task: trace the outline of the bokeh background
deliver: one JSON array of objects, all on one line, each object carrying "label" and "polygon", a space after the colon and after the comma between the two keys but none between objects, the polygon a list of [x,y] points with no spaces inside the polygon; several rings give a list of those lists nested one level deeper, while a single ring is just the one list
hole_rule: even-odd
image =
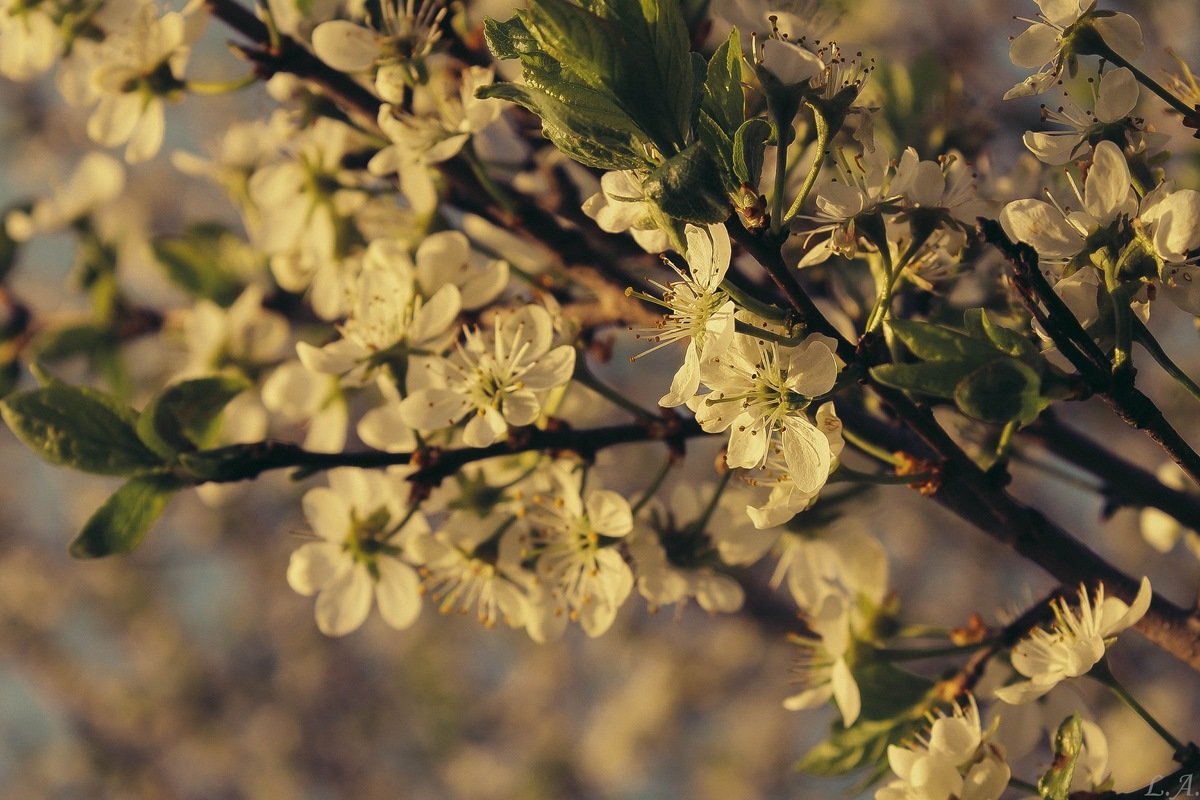
[{"label": "bokeh background", "polygon": [[[304,522],[297,501],[306,486],[274,475],[232,493],[215,509],[190,492],[178,497],[143,547],[132,556],[82,564],[68,558],[65,545],[115,484],[48,467],[0,432],[0,798],[29,798],[461,798],[465,800],[516,798],[815,798],[855,796],[851,783],[800,776],[793,763],[829,730],[830,713],[784,711],[795,647],[784,639],[775,605],[786,608],[786,597],[759,598],[745,614],[716,619],[693,607],[652,613],[633,597],[608,635],[593,642],[574,629],[561,643],[539,647],[518,631],[484,631],[471,619],[439,616],[429,607],[414,629],[397,634],[374,616],[359,632],[338,641],[323,637],[312,622],[312,601],[289,590],[283,572]],[[996,138],[986,151],[1001,170],[1019,154],[1019,134],[1037,120],[1037,100],[1001,104],[998,97],[1021,76],[1007,60],[1008,38],[1024,28],[1012,15],[1033,15],[1033,3],[950,0],[868,0],[850,3],[838,36],[881,62],[931,65],[951,76],[958,100],[940,114],[972,113]],[[901,487],[875,492],[843,524],[865,526],[884,540],[906,620],[953,627],[975,610],[994,622],[1051,589],[1051,579]],[[89,149],[82,116],[57,100],[49,84],[0,84],[0,202],[45,193]],[[1150,575],[1155,587],[1182,604],[1195,598],[1198,570],[1192,554],[1157,555],[1143,542],[1134,510],[1103,520],[1099,501],[1072,481],[1023,468],[1014,489],[1117,562]],[[1131,634],[1115,649],[1115,669],[1162,722],[1182,737],[1200,738],[1195,675]],[[234,217],[209,187],[180,180],[162,158],[129,171],[130,223],[153,233],[177,230],[185,220]],[[1135,717],[1085,687],[1084,696],[1109,736],[1117,787],[1134,787],[1168,768],[1170,754]],[[68,316],[85,307],[70,291],[70,241],[52,238],[32,245],[9,282],[40,314]],[[231,119],[267,115],[274,104],[259,90],[230,97],[193,99],[169,110],[167,148],[201,152]],[[1171,64],[1161,49],[1170,46],[1196,63],[1200,10],[1194,0],[1150,0],[1109,6],[1134,13],[1144,25],[1151,73]],[[1136,433],[1117,426],[1103,408],[1084,404],[1066,409],[1068,420],[1153,469],[1162,457]],[[195,78],[218,79],[240,74],[224,45],[229,33],[213,23],[192,63]],[[1193,440],[1200,440],[1194,407],[1146,369],[1145,385]],[[1200,368],[1196,329],[1164,315],[1153,323],[1194,375]],[[124,277],[148,301],[168,308],[182,301],[149,264]],[[633,396],[652,403],[662,388],[638,382],[668,362],[646,361],[636,374],[610,373]],[[147,346],[129,359],[149,379],[171,372],[173,352]],[[633,488],[641,477],[601,461],[597,471],[615,488]],[[581,391],[570,399],[573,414],[603,417],[604,407]],[[689,461],[706,471],[714,453],[697,445]],[[1141,111],[1162,129],[1174,129],[1148,100]],[[1194,186],[1195,163],[1180,157],[1178,178]],[[1035,776],[1045,754],[1026,761],[1022,777]],[[632,345],[618,336],[616,366]]]}]

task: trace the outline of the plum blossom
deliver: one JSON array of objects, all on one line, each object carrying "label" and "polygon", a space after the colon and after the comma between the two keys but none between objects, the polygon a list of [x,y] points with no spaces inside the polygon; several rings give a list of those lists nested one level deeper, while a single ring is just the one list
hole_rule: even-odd
[{"label": "plum blossom", "polygon": [[1079,590],[1079,607],[1077,611],[1060,598],[1053,606],[1056,619],[1049,629],[1037,628],[1013,648],[1012,661],[1015,670],[1028,679],[996,690],[996,697],[1009,704],[1023,704],[1039,698],[1064,680],[1086,674],[1097,664],[1104,655],[1109,640],[1141,619],[1148,610],[1152,597],[1149,579],[1143,578],[1132,606],[1115,597],[1105,597],[1103,584],[1099,584],[1093,599],[1082,585]]},{"label": "plum blossom", "polygon": [[182,74],[190,53],[190,47],[202,33],[206,18],[193,2],[180,12],[171,11],[159,16],[159,10],[153,2],[141,5],[126,27],[106,38],[102,45],[103,57],[91,76],[92,88],[100,99],[88,120],[87,133],[92,140],[109,148],[126,142],[125,159],[130,163],[145,161],[157,154],[162,145],[165,127],[164,99],[176,96],[183,87]]},{"label": "plum blossom", "polygon": [[1140,26],[1134,18],[1124,13],[1096,10],[1096,0],[1035,0],[1041,12],[1034,19],[1020,18],[1031,24],[1026,30],[1012,40],[1010,47],[1010,59],[1018,66],[1038,69],[1036,73],[1013,87],[1004,96],[1004,100],[1040,94],[1048,89],[1065,70],[1074,75],[1076,54],[1098,54],[1091,37],[1099,37],[1101,44],[1126,60],[1139,58],[1144,48]]},{"label": "plum blossom", "polygon": [[1090,138],[1095,134],[1102,133],[1106,127],[1122,121],[1132,112],[1138,100],[1139,87],[1131,71],[1124,67],[1105,72],[1101,77],[1094,99],[1094,111],[1085,111],[1069,99],[1056,109],[1042,105],[1043,119],[1066,126],[1066,130],[1042,132],[1028,131],[1023,138],[1024,145],[1042,162],[1053,165],[1061,165],[1087,155],[1091,148]]},{"label": "plum blossom", "polygon": [[532,424],[541,413],[543,392],[565,385],[573,373],[576,354],[570,344],[552,348],[553,324],[548,312],[540,306],[527,306],[504,317],[497,315],[491,337],[476,328],[464,329],[464,339],[449,357],[426,359],[408,375],[410,393],[401,404],[401,413],[410,426],[420,431],[432,431],[454,425],[465,416],[471,415],[463,433],[463,441],[471,447],[485,447],[499,440],[510,427]]},{"label": "plum blossom", "polygon": [[667,286],[658,284],[664,293],[661,302],[670,312],[655,328],[644,331],[638,335],[655,343],[644,355],[679,341],[688,341],[683,363],[673,377],[670,391],[659,400],[660,407],[674,407],[684,404],[696,394],[702,377],[701,365],[710,362],[729,349],[733,341],[735,304],[721,288],[731,257],[730,239],[723,226],[714,225],[703,228],[688,224],[685,230],[688,268],[687,273],[671,264],[680,279]]},{"label": "plum blossom", "polygon": [[304,596],[317,595],[315,612],[318,628],[328,636],[341,636],[356,630],[367,619],[374,599],[386,624],[401,630],[413,625],[421,610],[421,582],[415,569],[404,561],[405,549],[413,537],[429,534],[429,526],[422,513],[408,509],[401,496],[406,487],[399,474],[343,468],[328,472],[329,486],[312,489],[302,497],[304,513],[318,539],[303,545],[293,553],[286,573],[289,586]]},{"label": "plum blossom", "polygon": [[783,455],[793,482],[801,492],[814,492],[826,482],[833,457],[828,438],[806,416],[805,411],[814,399],[833,390],[839,367],[833,339],[814,333],[796,347],[782,348],[776,343],[739,335],[727,353],[717,357],[705,367],[712,370],[706,381],[713,391],[693,398],[687,402],[704,430],[711,433],[730,431],[726,461],[731,468],[756,468],[765,464],[778,437],[781,441]]},{"label": "plum blossom", "polygon": [[472,135],[480,132],[499,117],[502,106],[499,100],[475,97],[476,90],[493,82],[495,73],[492,68],[473,66],[463,72],[456,96],[453,91],[453,81],[447,73],[441,73],[429,84],[427,93],[433,98],[427,113],[407,113],[390,104],[384,104],[379,111],[378,124],[393,144],[373,158],[371,170],[380,175],[408,155],[425,164],[435,164],[453,157],[464,147]]},{"label": "plum blossom", "polygon": [[923,739],[907,747],[888,745],[888,763],[898,778],[876,792],[876,800],[997,800],[1006,789],[1012,773],[999,750],[986,744],[974,696],[969,696],[969,706],[955,705],[952,715],[940,714]]},{"label": "plum blossom", "polygon": [[525,588],[529,579],[519,562],[519,544],[516,539],[501,532],[507,523],[495,524],[490,517],[484,520],[469,512],[454,512],[435,533],[414,538],[408,549],[409,556],[418,564],[427,593],[444,615],[454,612],[466,614],[473,610],[480,623],[491,629],[500,621],[511,627],[523,627],[526,623],[529,605]]},{"label": "plum blossom", "polygon": [[426,300],[416,292],[411,266],[401,245],[391,240],[377,240],[368,246],[355,288],[350,317],[340,326],[341,338],[319,349],[305,343],[297,345],[297,352],[302,362],[314,371],[328,374],[345,375],[353,382],[360,382],[386,362],[389,354],[403,360],[409,352],[431,355],[441,350],[453,336],[453,328],[461,307],[460,291],[452,284],[445,284]]},{"label": "plum blossom", "polygon": [[543,590],[530,623],[530,633],[537,641],[554,638],[561,634],[568,618],[579,621],[588,637],[598,637],[611,627],[617,612],[635,585],[632,570],[612,544],[633,531],[633,516],[628,502],[614,491],[594,489],[585,498],[581,495],[579,477],[559,470],[554,477],[555,487],[550,493],[534,495],[527,514],[527,522],[532,535],[529,551],[536,559],[536,573]]},{"label": "plum blossom", "polygon": [[633,170],[607,172],[601,177],[600,191],[587,198],[581,209],[603,230],[610,233],[622,233],[628,230],[639,245],[648,252],[655,253],[663,252],[671,247],[670,237],[661,227],[662,214],[644,194],[641,177]]},{"label": "plum blossom", "polygon": [[402,9],[399,0],[386,0],[378,4],[380,18],[371,20],[370,28],[345,20],[334,20],[321,23],[312,31],[312,47],[318,57],[336,69],[353,73],[374,71],[374,84],[379,96],[389,103],[404,102],[405,89],[418,83],[423,61],[441,37],[441,23],[446,14],[446,5],[440,0],[408,0]]}]

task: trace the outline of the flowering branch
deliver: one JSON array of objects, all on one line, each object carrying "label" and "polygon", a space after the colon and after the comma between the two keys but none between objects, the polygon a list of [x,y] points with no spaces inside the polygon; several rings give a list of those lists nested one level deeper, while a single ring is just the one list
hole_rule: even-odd
[{"label": "flowering branch", "polygon": [[1130,426],[1143,431],[1165,451],[1193,481],[1200,485],[1200,456],[1169,423],[1154,402],[1134,386],[1131,370],[1114,371],[1098,348],[1070,311],[1049,285],[1039,269],[1037,252],[1027,245],[1011,242],[997,222],[981,219],[979,228],[984,239],[999,249],[1011,265],[1013,281],[1025,304],[1043,326],[1063,354],[1069,359],[1092,389]]}]

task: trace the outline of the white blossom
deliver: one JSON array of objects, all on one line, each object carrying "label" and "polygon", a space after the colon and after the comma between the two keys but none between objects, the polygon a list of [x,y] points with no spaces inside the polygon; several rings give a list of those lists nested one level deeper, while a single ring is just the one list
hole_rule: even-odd
[{"label": "white blossom", "polygon": [[465,329],[464,340],[448,358],[427,359],[409,372],[410,392],[401,405],[401,412],[410,425],[420,431],[432,431],[454,425],[465,416],[471,415],[463,433],[463,441],[471,447],[485,447],[499,440],[510,427],[533,424],[542,411],[542,393],[565,384],[574,372],[575,349],[567,344],[552,349],[553,324],[547,311],[539,306],[526,306],[516,312],[495,319],[493,332],[490,337],[478,329]]},{"label": "white blossom", "polygon": [[287,571],[288,584],[304,596],[317,595],[315,612],[318,628],[328,636],[341,636],[356,630],[367,619],[374,599],[386,624],[399,630],[412,626],[421,610],[420,579],[415,569],[404,561],[404,548],[412,537],[427,534],[430,529],[423,515],[407,508],[401,496],[403,481],[398,475],[343,468],[328,472],[329,486],[312,489],[303,498],[304,513],[319,541],[306,543],[293,553]]},{"label": "white blossom", "polygon": [[1094,599],[1082,585],[1079,591],[1079,607],[1077,611],[1061,599],[1054,603],[1055,621],[1049,629],[1037,628],[1012,649],[1013,668],[1028,679],[996,690],[996,697],[1010,704],[1022,704],[1038,698],[1064,680],[1087,674],[1104,655],[1109,640],[1141,619],[1148,610],[1152,597],[1149,579],[1143,578],[1132,606],[1115,597],[1105,597],[1103,584],[1098,585]]}]

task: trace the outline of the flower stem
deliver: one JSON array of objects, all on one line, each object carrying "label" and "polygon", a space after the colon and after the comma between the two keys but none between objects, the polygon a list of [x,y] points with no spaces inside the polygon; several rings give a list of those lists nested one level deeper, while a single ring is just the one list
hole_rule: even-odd
[{"label": "flower stem", "polygon": [[771,232],[775,237],[780,234],[784,226],[783,202],[787,175],[787,151],[792,138],[791,126],[782,124],[782,120],[777,118],[776,131],[777,144],[776,161],[772,199],[771,222]]},{"label": "flower stem", "polygon": [[830,136],[828,123],[824,116],[818,108],[810,104],[814,117],[814,122],[816,130],[815,152],[812,164],[799,193],[793,201],[784,218],[784,224],[788,223],[797,215],[810,194],[824,163],[825,150],[828,144]]},{"label": "flower stem", "polygon": [[473,174],[487,194],[508,214],[515,217],[518,213],[516,206],[505,190],[490,177],[485,165],[479,157],[473,145],[473,141],[468,140],[462,151]]},{"label": "flower stem", "polygon": [[659,490],[674,463],[674,458],[669,454],[644,493],[632,507],[631,512],[635,517],[638,513]]},{"label": "flower stem", "polygon": [[766,303],[750,295],[731,281],[727,279],[721,283],[721,289],[741,308],[750,311],[756,315],[765,319],[782,323],[787,321],[791,316],[789,311]]},{"label": "flower stem", "polygon": [[902,462],[897,455],[862,438],[848,428],[843,427],[842,434],[843,438],[855,448],[881,461],[898,467]]},{"label": "flower stem", "polygon": [[1139,716],[1177,753],[1183,752],[1186,746],[1161,725],[1125,688],[1116,678],[1113,674],[1106,659],[1101,659],[1091,671],[1089,675],[1112,690],[1115,695],[1127,706]]},{"label": "flower stem", "polygon": [[1010,777],[1008,782],[1009,786],[1024,791],[1030,792],[1036,795],[1040,796],[1042,791],[1034,784],[1015,777]]},{"label": "flower stem", "polygon": [[701,531],[705,530],[710,520],[718,505],[720,499],[724,491],[733,475],[733,470],[727,470],[721,477],[719,482],[709,502],[698,519],[693,524],[695,529]]},{"label": "flower stem", "polygon": [[786,346],[797,346],[803,341],[804,336],[790,336],[766,330],[741,320],[735,320],[735,331],[764,341],[772,342]]},{"label": "flower stem", "polygon": [[1200,387],[1179,367],[1173,361],[1141,320],[1134,315],[1133,326],[1133,338],[1142,345],[1159,366],[1180,384],[1193,398],[1200,400]]},{"label": "flower stem", "polygon": [[622,394],[599,379],[587,366],[585,355],[581,352],[577,354],[575,370],[573,379],[605,398],[615,405],[628,411],[637,417],[648,420],[659,420],[660,416],[638,405]]},{"label": "flower stem", "polygon": [[1175,95],[1118,54],[1110,48],[1106,48],[1108,52],[1104,54],[1107,59],[1113,63],[1128,69],[1140,83],[1170,105],[1174,109],[1187,117],[1196,114],[1195,109],[1189,107]]}]

